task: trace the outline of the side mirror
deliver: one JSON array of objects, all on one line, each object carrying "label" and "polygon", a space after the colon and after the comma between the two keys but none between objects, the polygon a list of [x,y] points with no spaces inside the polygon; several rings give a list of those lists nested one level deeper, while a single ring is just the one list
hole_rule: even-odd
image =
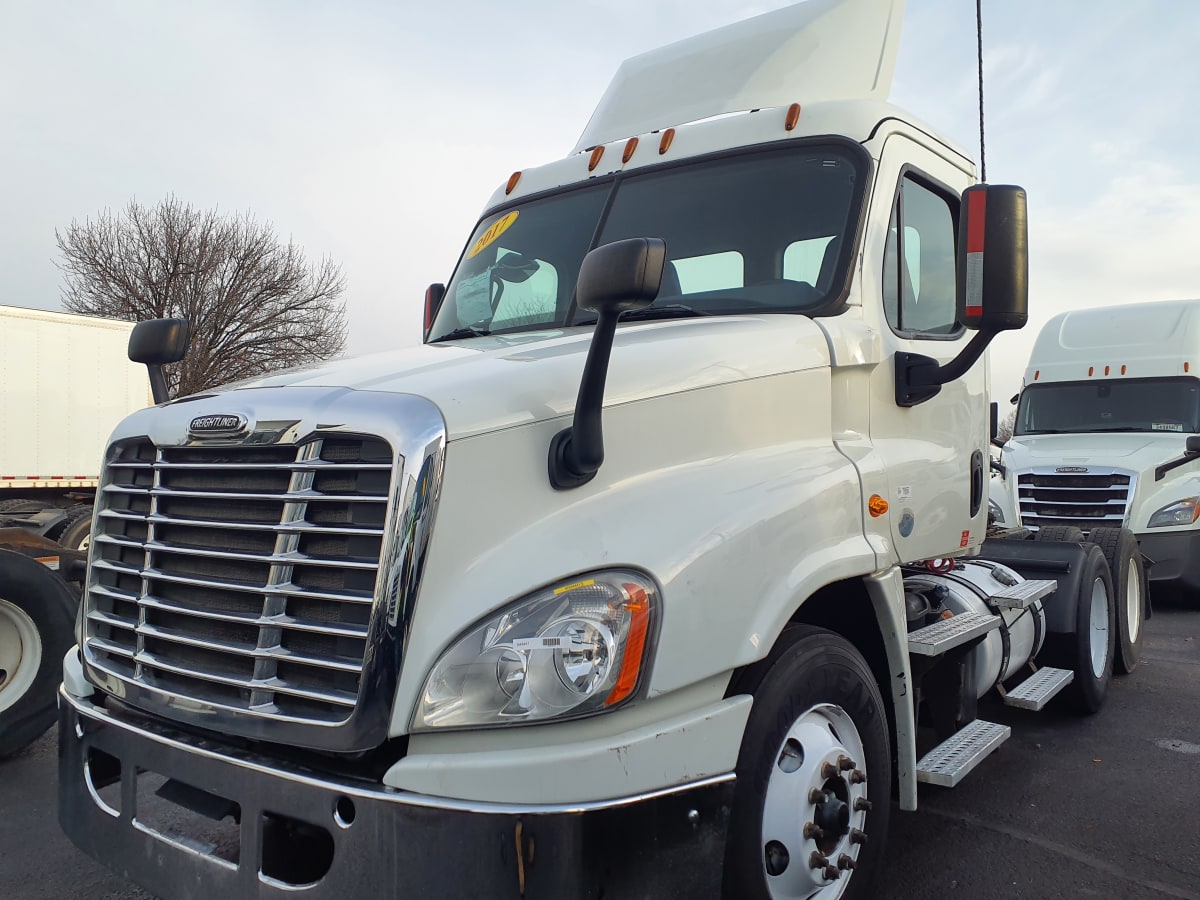
[{"label": "side mirror", "polygon": [[1181,456],[1157,466],[1155,470],[1155,481],[1161,481],[1166,473],[1190,462],[1200,457],[1200,435],[1189,435],[1186,439],[1184,452]]},{"label": "side mirror", "polygon": [[169,398],[162,366],[184,359],[190,337],[189,322],[184,318],[169,318],[140,321],[136,324],[130,336],[127,353],[131,361],[145,364],[148,370],[152,394],[155,403],[163,403]]},{"label": "side mirror", "polygon": [[608,365],[618,318],[622,312],[647,307],[657,297],[666,260],[666,242],[655,238],[634,238],[596,247],[583,259],[576,285],[576,302],[580,308],[598,313],[598,318],[584,367],[572,425],[556,434],[550,445],[548,459],[549,480],[554,489],[563,490],[583,485],[594,477],[604,459],[601,413]]},{"label": "side mirror", "polygon": [[430,329],[443,301],[446,288],[444,284],[438,283],[429,284],[425,294],[423,337],[427,337]]},{"label": "side mirror", "polygon": [[959,323],[970,329],[993,332],[1023,328],[1028,318],[1028,246],[1027,195],[1023,188],[1009,185],[976,185],[963,192],[957,251],[957,315]]},{"label": "side mirror", "polygon": [[1185,454],[1192,457],[1196,456],[1200,456],[1200,435],[1191,435],[1187,437],[1185,447]]}]

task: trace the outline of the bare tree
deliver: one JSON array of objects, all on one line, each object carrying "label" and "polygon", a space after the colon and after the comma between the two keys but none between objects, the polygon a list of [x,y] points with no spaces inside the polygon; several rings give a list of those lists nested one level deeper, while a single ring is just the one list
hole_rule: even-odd
[{"label": "bare tree", "polygon": [[282,244],[269,223],[260,224],[249,215],[223,216],[215,210],[199,210],[170,196],[151,209],[133,200],[119,215],[108,211],[55,233],[66,283],[62,290],[63,306],[71,312],[131,320],[180,316],[190,321],[192,336],[188,354],[180,364],[167,368],[168,386],[180,396],[221,384],[335,356],[344,348],[347,330],[344,303],[339,300],[345,285],[340,267],[327,258],[310,267],[302,250],[290,241]]},{"label": "bare tree", "polygon": [[1014,432],[1017,414],[1017,408],[1014,406],[1003,420],[999,423],[997,436],[1000,441],[1007,442],[1012,437]]}]

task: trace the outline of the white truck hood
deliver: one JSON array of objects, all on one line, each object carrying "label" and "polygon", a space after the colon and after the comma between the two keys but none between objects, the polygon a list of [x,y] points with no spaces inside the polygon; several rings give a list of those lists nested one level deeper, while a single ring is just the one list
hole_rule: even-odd
[{"label": "white truck hood", "polygon": [[1013,438],[1004,446],[1003,459],[1005,465],[1017,470],[1044,467],[1077,466],[1115,467],[1137,471],[1145,471],[1180,455],[1183,451],[1187,435],[1173,432],[1157,433],[1105,433],[1019,436]]},{"label": "white truck hood", "polygon": [[[227,387],[231,390],[297,385],[412,394],[427,397],[442,410],[450,440],[572,414],[591,335],[590,327],[495,336],[421,346],[283,372]],[[827,339],[819,325],[799,314],[755,317],[723,317],[630,324],[618,328],[609,368],[604,400],[606,407],[704,387],[831,365]]]}]

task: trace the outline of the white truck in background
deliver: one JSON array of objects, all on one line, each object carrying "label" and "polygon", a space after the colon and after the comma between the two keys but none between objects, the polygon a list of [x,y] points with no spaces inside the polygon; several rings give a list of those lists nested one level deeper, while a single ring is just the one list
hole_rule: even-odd
[{"label": "white truck in background", "polygon": [[103,452],[112,429],[125,416],[152,403],[145,370],[127,360],[127,345],[133,322],[0,305],[0,438],[0,526],[25,527],[74,549],[86,547]]},{"label": "white truck in background", "polygon": [[[1116,615],[1109,564],[1094,545],[986,539],[989,414],[984,350],[995,334],[1027,320],[1025,192],[1012,186],[975,186],[974,164],[945,138],[886,103],[904,4],[887,0],[820,0],[781,9],[626,61],[567,158],[512,174],[490,199],[448,283],[427,291],[424,346],[277,375],[165,403],[126,418],[107,449],[77,639],[65,660],[60,712],[60,825],[79,847],[164,898],[573,897],[871,898],[893,805],[916,809],[919,781],[953,787],[1011,732],[976,715],[984,696],[1036,711],[1066,687],[1084,712],[1101,707],[1113,672]],[[130,354],[153,369],[184,352],[177,321],[139,323]],[[1025,579],[1021,568],[1051,561],[1058,577]]]}]

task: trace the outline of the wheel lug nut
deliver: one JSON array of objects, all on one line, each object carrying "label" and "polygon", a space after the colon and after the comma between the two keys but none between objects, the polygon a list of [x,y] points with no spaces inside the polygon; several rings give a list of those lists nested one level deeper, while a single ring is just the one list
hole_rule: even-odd
[{"label": "wheel lug nut", "polygon": [[837,776],[838,772],[837,768],[832,763],[826,762],[822,764],[821,771],[821,777],[826,780],[832,779]]},{"label": "wheel lug nut", "polygon": [[859,770],[856,769],[850,773],[849,779],[851,784],[861,784],[867,781],[865,774]]},{"label": "wheel lug nut", "polygon": [[824,869],[823,874],[824,878],[831,881],[836,880],[840,877],[841,873],[838,868],[832,865],[829,865]]},{"label": "wheel lug nut", "polygon": [[872,809],[873,805],[871,801],[862,797],[860,797],[855,800],[854,806],[854,810],[862,812],[870,811]]},{"label": "wheel lug nut", "polygon": [[829,861],[827,857],[822,854],[818,851],[814,851],[810,856],[809,864],[812,869],[820,869],[829,865]]},{"label": "wheel lug nut", "polygon": [[820,840],[824,838],[824,831],[812,822],[806,822],[803,829],[803,835],[805,839]]},{"label": "wheel lug nut", "polygon": [[867,834],[856,828],[852,828],[849,833],[849,841],[854,844],[865,845],[867,842]]},{"label": "wheel lug nut", "polygon": [[853,870],[855,867],[855,860],[847,854],[843,853],[838,856],[837,865],[838,869],[845,870]]},{"label": "wheel lug nut", "polygon": [[809,803],[816,805],[824,803],[827,799],[824,791],[819,788],[812,788],[809,793],[808,798]]},{"label": "wheel lug nut", "polygon": [[841,771],[849,771],[857,768],[856,762],[844,755],[839,756],[837,761],[838,767]]}]

